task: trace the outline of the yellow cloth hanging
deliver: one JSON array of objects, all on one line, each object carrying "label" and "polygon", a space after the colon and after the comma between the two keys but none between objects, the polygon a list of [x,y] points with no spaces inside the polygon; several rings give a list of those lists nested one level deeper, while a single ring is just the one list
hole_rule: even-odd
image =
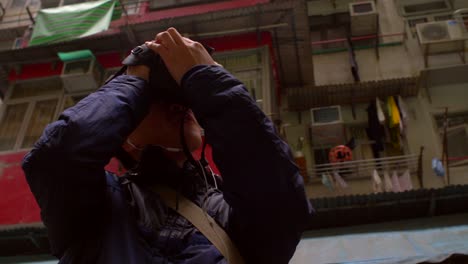
[{"label": "yellow cloth hanging", "polygon": [[389,127],[392,128],[399,125],[401,121],[400,117],[400,113],[393,96],[389,96],[387,100],[387,103],[389,115]]}]

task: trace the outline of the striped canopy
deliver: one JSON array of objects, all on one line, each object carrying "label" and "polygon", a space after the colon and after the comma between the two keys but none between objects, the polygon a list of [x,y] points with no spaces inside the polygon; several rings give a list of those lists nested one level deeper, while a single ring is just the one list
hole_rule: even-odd
[{"label": "striped canopy", "polygon": [[60,42],[76,39],[94,34],[107,30],[111,21],[120,17],[121,13],[121,8],[114,8],[119,4],[112,0],[105,0],[103,1],[88,2],[77,4],[64,6],[56,8],[43,9],[38,12],[35,25],[29,45],[30,46]]}]

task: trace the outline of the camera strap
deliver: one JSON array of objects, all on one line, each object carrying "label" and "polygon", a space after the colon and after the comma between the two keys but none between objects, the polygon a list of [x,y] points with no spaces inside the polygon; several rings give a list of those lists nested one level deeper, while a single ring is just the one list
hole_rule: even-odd
[{"label": "camera strap", "polygon": [[182,195],[178,195],[176,191],[165,186],[158,185],[151,188],[156,193],[157,193],[168,207],[174,210],[189,221],[195,227],[213,244],[226,259],[229,264],[241,264],[245,263],[237,248],[228,235],[216,222],[216,221],[198,206],[194,203]]}]

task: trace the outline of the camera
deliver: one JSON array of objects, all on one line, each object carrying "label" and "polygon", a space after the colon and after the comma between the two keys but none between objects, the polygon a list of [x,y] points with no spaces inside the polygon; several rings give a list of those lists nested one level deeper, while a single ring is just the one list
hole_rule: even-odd
[{"label": "camera", "polygon": [[[178,103],[176,104],[186,105],[182,91],[178,84],[172,77],[160,56],[153,51],[144,44],[134,48],[131,52],[121,63],[126,66],[145,65],[150,68],[149,84],[153,93],[152,95],[155,101],[170,103]],[[210,55],[213,53],[214,49],[211,47],[204,45],[204,47]]]}]

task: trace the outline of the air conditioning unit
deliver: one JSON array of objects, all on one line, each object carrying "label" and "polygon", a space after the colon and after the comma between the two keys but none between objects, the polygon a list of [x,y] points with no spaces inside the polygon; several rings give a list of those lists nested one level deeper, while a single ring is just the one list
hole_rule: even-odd
[{"label": "air conditioning unit", "polygon": [[100,85],[102,80],[103,73],[103,69],[95,58],[87,58],[83,59],[64,62],[61,77],[65,90],[69,93],[88,91],[97,89]]},{"label": "air conditioning unit", "polygon": [[448,52],[459,51],[464,44],[464,40],[468,38],[464,34],[462,26],[455,20],[446,20],[448,21],[431,22],[427,23],[417,24],[416,27],[417,32],[419,41],[421,45],[425,46],[427,54],[443,53]]},{"label": "air conditioning unit", "polygon": [[417,37],[416,25],[419,24],[431,22],[443,21],[455,19],[454,18],[453,12],[446,12],[444,13],[436,13],[428,15],[420,16],[413,16],[409,17],[406,19],[408,28],[409,28],[409,32],[411,32],[413,38]]},{"label": "air conditioning unit", "polygon": [[351,32],[352,36],[358,36],[376,34],[378,31],[378,15],[374,1],[365,1],[361,2],[349,3],[349,9],[351,21]]},{"label": "air conditioning unit", "polygon": [[333,146],[343,144],[345,140],[345,131],[344,124],[342,119],[341,108],[340,106],[329,106],[331,107],[313,108],[310,110],[311,116],[310,134],[312,145],[316,147],[319,146]]},{"label": "air conditioning unit", "polygon": [[452,11],[452,6],[449,0],[397,0],[397,4],[399,11],[402,16],[414,16],[427,14],[445,12]]}]

